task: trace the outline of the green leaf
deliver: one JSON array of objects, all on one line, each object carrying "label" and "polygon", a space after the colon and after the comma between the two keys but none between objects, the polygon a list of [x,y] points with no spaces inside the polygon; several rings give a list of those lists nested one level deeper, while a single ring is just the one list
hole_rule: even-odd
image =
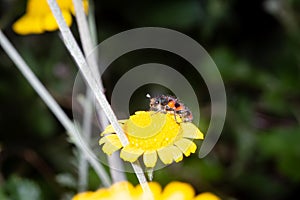
[{"label": "green leaf", "polygon": [[58,174],[56,177],[56,180],[60,185],[71,188],[75,188],[77,187],[77,183],[73,175],[69,173],[60,173],[62,174]]},{"label": "green leaf", "polygon": [[15,176],[11,176],[8,181],[7,185],[7,189],[11,197],[15,200],[38,200],[42,199],[41,194],[41,190],[39,186],[34,182],[27,179],[23,179],[19,177]]}]

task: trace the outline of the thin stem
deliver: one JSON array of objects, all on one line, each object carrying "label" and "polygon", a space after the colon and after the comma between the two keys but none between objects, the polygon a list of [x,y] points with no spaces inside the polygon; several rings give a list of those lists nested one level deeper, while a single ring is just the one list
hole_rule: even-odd
[{"label": "thin stem", "polygon": [[110,167],[110,172],[112,180],[113,184],[114,183],[127,180],[127,179],[124,173],[124,166],[122,161],[119,156],[118,152],[114,152],[112,155],[108,156],[107,155],[108,161],[108,163]]},{"label": "thin stem", "polygon": [[[147,183],[147,181],[143,171],[141,167],[139,166],[141,166],[138,160],[133,163],[132,162],[132,166],[135,172],[139,182],[144,192],[145,193],[149,195],[150,194],[152,194],[149,186]],[[152,196],[151,200],[153,198]]]},{"label": "thin stem", "polygon": [[95,1],[91,0],[89,2],[89,13],[92,13],[92,15],[90,14],[88,15],[88,19],[89,29],[91,34],[92,42],[94,45],[98,44],[97,35],[97,30],[95,18],[94,12],[95,14],[95,7],[94,2]]},{"label": "thin stem", "polygon": [[[94,34],[94,42],[93,42],[87,20],[81,0],[73,0],[74,5],[76,14],[76,20],[78,25],[80,37],[84,52],[90,67],[94,72],[96,77],[100,76],[97,63],[97,59],[94,54],[90,54],[95,46],[96,38],[96,34]],[[110,166],[110,171],[113,182],[116,182],[126,180],[124,173],[116,171],[116,167],[121,168],[123,164],[120,159],[117,155],[108,156],[108,162]],[[84,110],[83,125],[83,131],[85,139],[86,137],[86,141],[88,145],[91,137],[91,128],[90,130],[92,112],[91,111],[91,106],[87,106],[86,106]],[[81,191],[85,190],[87,182],[87,175],[88,165],[84,162],[85,158],[81,154],[80,158],[79,173],[79,186]],[[109,123],[104,113],[100,110],[97,114],[98,114],[100,120],[100,124],[102,128],[108,127]],[[89,88],[87,88],[86,100],[86,104],[91,105],[92,93]],[[100,86],[102,90],[100,91],[104,91],[102,83],[100,80]],[[90,11],[90,15],[94,14]]]},{"label": "thin stem", "polygon": [[[119,125],[116,117],[112,109],[106,99],[104,93],[100,92],[101,88],[99,83],[93,73],[88,67],[87,63],[78,45],[77,44],[75,39],[65,21],[62,15],[60,8],[55,0],[47,0],[47,1],[54,16],[64,39],[66,47],[67,47],[77,64],[83,76],[96,97],[96,99],[102,108],[119,138],[120,141],[123,147],[129,144],[128,140],[122,129]],[[132,166],[135,171],[139,181],[144,181],[139,184],[144,184],[146,180],[144,173],[140,173],[141,169],[140,165]]]},{"label": "thin stem", "polygon": [[69,136],[74,143],[81,151],[85,152],[85,155],[100,178],[105,186],[109,186],[111,181],[104,168],[100,165],[96,159],[96,157],[86,144],[82,142],[82,138],[78,132],[75,126],[72,122],[63,111],[58,104],[43,85],[34,74],[26,63],[22,58],[17,51],[5,36],[0,29],[0,44],[5,51],[31,85],[42,99],[64,127],[66,129]]},{"label": "thin stem", "polygon": [[[92,94],[91,90],[88,89],[86,92],[86,97],[83,103],[84,112],[83,116],[82,135],[83,139],[85,140],[86,144],[90,144],[91,135],[92,129],[92,113],[93,115],[92,108]],[[78,166],[79,172],[79,179],[78,190],[80,191],[84,191],[87,189],[88,177],[88,172],[89,166],[86,158],[84,152],[80,152],[79,159],[79,168]]]},{"label": "thin stem", "polygon": [[[87,24],[85,19],[85,15],[84,10],[82,5],[82,1],[73,1],[74,7],[75,7],[76,19],[78,25],[81,42],[84,50],[85,56],[87,56],[89,51],[91,51],[92,47],[92,43]],[[88,144],[90,143],[91,135],[91,129],[92,111],[91,102],[93,95],[89,87],[88,87],[86,91],[85,99],[84,104],[83,125],[83,130],[82,134],[84,138],[86,143]],[[86,190],[88,181],[88,164],[84,155],[81,151],[80,153],[79,160],[79,182],[78,187],[79,185],[79,191],[83,191]],[[96,75],[97,76],[99,76],[96,64],[96,59],[88,59],[89,65]]]},{"label": "thin stem", "polygon": [[[80,0],[73,0],[73,3],[75,8],[76,16],[76,20],[78,25],[80,37],[83,47],[84,53],[87,59],[88,58],[89,58],[87,61],[90,68],[93,72],[95,76],[95,77],[99,77],[99,73],[97,65],[97,59],[94,55],[94,54],[89,55],[93,49],[94,47],[91,36],[86,17],[82,3],[82,1]],[[103,82],[99,82],[99,84],[103,89],[102,83]]]},{"label": "thin stem", "polygon": [[117,119],[112,110],[109,104],[106,99],[105,95],[101,92],[101,88],[99,83],[94,75],[92,70],[90,70],[82,52],[81,51],[75,39],[65,21],[63,17],[60,9],[56,1],[57,0],[47,0],[53,14],[57,22],[67,48],[73,57],[83,76],[86,81],[93,92],[98,102],[102,108],[111,123],[123,146],[125,146],[128,144],[128,140],[126,136],[119,125]]}]

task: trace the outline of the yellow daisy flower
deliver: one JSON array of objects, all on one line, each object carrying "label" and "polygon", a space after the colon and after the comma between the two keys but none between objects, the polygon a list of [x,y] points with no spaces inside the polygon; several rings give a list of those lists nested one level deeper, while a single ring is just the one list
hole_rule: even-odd
[{"label": "yellow daisy flower", "polygon": [[203,133],[193,124],[189,122],[184,122],[180,123],[180,116],[176,116],[177,123],[173,114],[148,111],[150,112],[142,111],[138,111],[127,120],[123,120],[119,121],[120,125],[124,131],[128,139],[129,143],[126,147],[122,145],[112,126],[110,124],[101,134],[102,137],[98,144],[103,145],[102,149],[106,154],[110,155],[121,148],[120,156],[124,161],[134,162],[141,156],[143,156],[143,160],[146,167],[152,168],[156,165],[158,157],[164,164],[171,164],[173,161],[178,162],[183,159],[183,153],[187,158],[191,153],[195,153],[197,146],[191,139],[203,139]]},{"label": "yellow daisy flower", "polygon": [[211,193],[207,192],[195,196],[195,192],[193,188],[190,184],[181,182],[172,182],[167,185],[164,189],[156,182],[149,182],[148,184],[150,189],[150,193],[144,193],[140,184],[135,187],[129,182],[120,182],[115,184],[108,188],[100,189],[94,192],[86,192],[80,193],[74,196],[71,200],[120,200],[118,199],[127,200],[221,200],[219,197]]},{"label": "yellow daisy flower", "polygon": [[[46,31],[53,31],[58,29],[58,26],[52,13],[47,3],[47,0],[28,0],[26,12],[23,16],[14,23],[12,27],[15,32],[22,35],[31,34],[38,34],[42,33]],[[75,12],[74,7],[71,0],[57,0],[57,2],[62,11],[63,16],[69,27],[72,23],[72,19],[71,12],[74,16]],[[86,14],[88,10],[88,0],[83,0],[83,4]]]}]

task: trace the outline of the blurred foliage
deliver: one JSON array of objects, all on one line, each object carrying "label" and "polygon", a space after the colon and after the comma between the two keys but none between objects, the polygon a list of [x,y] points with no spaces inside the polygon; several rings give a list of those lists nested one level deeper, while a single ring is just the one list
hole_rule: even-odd
[{"label": "blurred foliage", "polygon": [[18,178],[20,177],[18,177],[13,176],[9,178],[6,185],[7,189],[11,195],[10,199],[23,200],[35,200],[42,199],[40,187],[34,182],[29,180]]},{"label": "blurred foliage", "polygon": [[[228,104],[227,118],[221,138],[211,153],[203,159],[198,159],[197,154],[179,164],[174,164],[155,173],[153,178],[164,185],[173,180],[189,181],[198,192],[211,191],[226,199],[299,199],[300,175],[300,147],[298,143],[300,139],[300,92],[299,88],[300,68],[300,0],[269,0],[259,1],[218,0],[138,1],[128,1],[95,1],[95,13],[100,42],[112,35],[131,28],[147,26],[160,26],[177,30],[190,36],[204,46],[216,63],[222,75],[226,88]],[[77,155],[68,140],[63,129],[58,122],[15,67],[4,52],[0,50],[1,69],[0,78],[0,170],[0,199],[67,199],[76,191],[77,169]],[[77,70],[74,63],[59,38],[57,32],[38,35],[20,36],[12,32],[11,24],[24,13],[26,1],[2,0],[0,4],[0,26],[12,41],[21,54],[71,118],[71,98],[73,81]],[[136,65],[152,61],[171,65],[186,76],[195,85],[201,85],[196,91],[201,103],[201,120],[200,127],[206,129],[210,117],[208,92],[202,79],[193,75],[193,68],[174,55],[147,50],[143,52],[136,51],[121,57],[104,73],[104,84],[109,98],[116,82],[121,75]],[[146,108],[148,102],[141,94],[153,86],[147,85],[133,96],[130,107],[133,111],[137,108]],[[94,171],[90,170],[90,188],[95,190],[102,182],[97,179]],[[129,179],[134,183],[138,182],[133,174],[128,174]],[[76,24],[71,27],[77,36]]]}]

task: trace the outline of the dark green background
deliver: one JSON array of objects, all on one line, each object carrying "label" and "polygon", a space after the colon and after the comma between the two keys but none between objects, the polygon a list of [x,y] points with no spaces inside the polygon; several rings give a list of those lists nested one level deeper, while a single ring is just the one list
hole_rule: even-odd
[{"label": "dark green background", "polygon": [[[178,164],[174,164],[155,173],[155,180],[164,185],[173,180],[190,182],[198,192],[211,191],[225,199],[299,199],[300,177],[300,127],[300,92],[299,88],[300,68],[300,0],[261,1],[215,0],[197,1],[193,0],[179,1],[96,1],[95,7],[99,41],[125,30],[138,27],[155,26],[170,28],[181,32],[193,38],[206,49],[218,66],[226,87],[228,106],[227,118],[221,138],[211,153],[203,159],[198,159],[195,154]],[[0,62],[0,199],[66,199],[77,190],[77,154],[73,145],[69,143],[63,128],[19,72],[1,48]],[[77,68],[59,38],[57,32],[35,35],[21,36],[14,33],[11,28],[12,23],[24,13],[26,1],[15,1],[0,0],[0,26],[33,70],[66,112],[72,117],[71,110],[72,87]],[[195,87],[202,110],[200,127],[206,130],[210,115],[210,102],[205,84],[200,77],[193,77],[193,68],[175,56],[162,51],[146,50],[129,53],[114,62],[104,75],[104,83],[108,99],[115,83],[121,75],[136,65],[149,62],[158,62],[172,66],[185,75]],[[147,108],[147,101],[142,94],[146,91],[154,88],[163,89],[156,85],[147,85],[136,92],[132,98],[130,107],[131,111]],[[90,169],[90,189],[95,189],[102,183]],[[133,174],[128,174],[133,183],[137,183]],[[78,35],[75,23],[71,29]]]}]

